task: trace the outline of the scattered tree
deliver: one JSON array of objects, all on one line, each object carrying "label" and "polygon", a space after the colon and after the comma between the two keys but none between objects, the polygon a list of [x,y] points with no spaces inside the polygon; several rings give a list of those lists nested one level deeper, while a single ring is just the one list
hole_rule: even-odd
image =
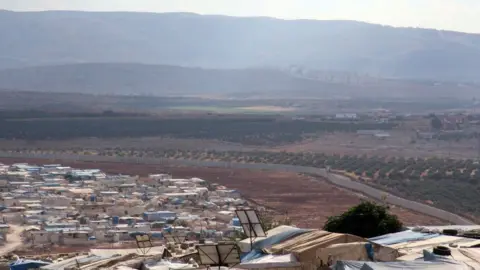
[{"label": "scattered tree", "polygon": [[324,229],[331,232],[346,233],[368,238],[401,231],[402,227],[402,224],[395,215],[388,214],[388,206],[379,205],[372,202],[365,201],[354,207],[353,207],[346,212],[339,216],[335,216],[329,217],[324,227]]},{"label": "scattered tree", "polygon": [[176,219],[173,223],[173,226],[175,226],[188,227],[189,225],[187,221],[185,220],[180,219]]},{"label": "scattered tree", "polygon": [[432,128],[436,130],[440,130],[442,127],[442,121],[435,115],[433,115],[431,120],[431,124]]}]

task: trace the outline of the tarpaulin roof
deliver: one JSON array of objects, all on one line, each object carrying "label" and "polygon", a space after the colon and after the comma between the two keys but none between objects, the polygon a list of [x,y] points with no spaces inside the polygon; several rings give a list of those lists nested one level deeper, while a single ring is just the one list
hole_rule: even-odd
[{"label": "tarpaulin roof", "polygon": [[298,236],[273,246],[265,251],[268,253],[273,254],[286,254],[291,253],[295,255],[300,262],[311,262],[316,260],[317,250],[328,247],[335,244],[354,242],[366,242],[366,239],[357,236],[337,233],[332,233],[325,231],[312,231]]},{"label": "tarpaulin roof", "polygon": [[246,239],[239,242],[239,246],[242,252],[248,252],[247,254],[243,254],[241,258],[243,263],[251,260],[260,258],[266,255],[263,250],[271,247],[276,244],[280,243],[287,240],[299,235],[312,231],[313,230],[301,229],[295,227],[287,226],[282,225],[271,230],[267,231],[267,237],[263,237],[255,239],[252,250],[250,250],[250,239]]},{"label": "tarpaulin roof", "polygon": [[300,264],[296,258],[291,254],[285,255],[268,255],[242,263],[237,268],[250,269],[255,269],[276,268],[280,268],[293,267],[300,266]]},{"label": "tarpaulin roof", "polygon": [[[135,248],[132,248],[128,249],[91,249],[90,252],[91,254],[99,256],[123,255],[134,254],[143,255],[139,249]],[[150,249],[149,254],[150,255],[158,254],[162,254],[164,250],[164,246],[155,246]]]},{"label": "tarpaulin roof", "polygon": [[290,229],[266,238],[255,243],[251,252],[242,257],[242,263],[246,265],[251,262],[254,263],[262,263],[266,260],[275,258],[266,254],[275,255],[285,255],[294,256],[303,265],[310,264],[315,267],[322,265],[328,261],[347,260],[371,260],[390,261],[395,259],[400,255],[395,249],[370,242],[364,238],[348,234],[334,233],[318,230],[310,230]]},{"label": "tarpaulin roof", "polygon": [[162,261],[154,263],[153,265],[149,265],[148,262],[144,267],[145,270],[183,270],[196,269],[195,265],[190,264],[180,263],[175,263],[168,261],[163,261],[162,259]]},{"label": "tarpaulin roof", "polygon": [[436,255],[432,253],[432,248],[413,253],[397,258],[397,260],[402,261],[427,260],[425,261],[449,261],[454,260],[458,262],[462,262],[466,264],[474,269],[480,269],[480,251],[476,248],[454,248],[450,247],[451,255],[447,257],[443,256]]},{"label": "tarpaulin roof", "polygon": [[84,255],[81,255],[76,257],[57,262],[51,264],[43,267],[40,269],[61,270],[66,269],[79,265],[83,265],[111,258],[114,255],[108,256]]},{"label": "tarpaulin roof", "polygon": [[350,261],[337,261],[335,265],[332,268],[332,270],[400,270],[421,270],[425,269],[432,270],[471,270],[470,267],[462,263],[455,264],[443,262],[429,262],[421,261],[399,262],[372,262]]},{"label": "tarpaulin roof", "polygon": [[364,242],[366,239],[356,236],[347,234],[333,233],[325,231],[312,231],[298,236],[273,246],[271,248],[267,249],[268,253],[277,254],[282,254],[291,253],[300,254],[307,251],[314,250],[319,249],[317,248],[327,247],[334,244],[353,242]]},{"label": "tarpaulin roof", "polygon": [[461,237],[451,236],[447,236],[444,235],[433,238],[427,239],[396,244],[389,246],[396,249],[403,253],[408,254],[418,252],[420,252],[425,249],[431,249],[436,246],[441,245],[447,245],[445,246],[454,245],[460,247],[466,247],[464,248],[472,247],[476,246],[480,244],[480,240]]},{"label": "tarpaulin roof", "polygon": [[25,270],[39,268],[42,266],[44,266],[50,264],[50,262],[41,261],[27,260],[22,259],[18,259],[18,260],[10,264],[10,269],[13,270]]},{"label": "tarpaulin roof", "polygon": [[448,229],[458,230],[461,231],[480,230],[480,225],[447,225],[443,226],[427,226],[413,227],[409,227],[414,230],[417,229],[426,229],[432,231],[440,231]]},{"label": "tarpaulin roof", "polygon": [[[253,249],[262,249],[267,248],[293,237],[313,230],[301,229],[294,227],[282,225],[272,229],[266,232],[267,237],[259,237],[255,239],[254,238]],[[238,244],[242,252],[250,252],[250,239],[248,238],[239,242]]]},{"label": "tarpaulin roof", "polygon": [[[348,243],[334,244],[324,248],[317,249],[315,257],[316,261],[320,260],[324,262],[331,261],[335,262],[339,260],[349,260],[368,261],[372,260],[385,262],[394,260],[399,256],[398,252],[394,249],[385,246],[381,246],[373,243],[365,242],[352,242]],[[371,252],[369,255],[369,251]]]},{"label": "tarpaulin roof", "polygon": [[378,244],[385,245],[390,245],[407,242],[414,241],[423,240],[432,238],[440,236],[438,235],[440,234],[433,233],[429,233],[415,232],[411,230],[407,230],[401,232],[388,234],[368,239],[371,241]]}]

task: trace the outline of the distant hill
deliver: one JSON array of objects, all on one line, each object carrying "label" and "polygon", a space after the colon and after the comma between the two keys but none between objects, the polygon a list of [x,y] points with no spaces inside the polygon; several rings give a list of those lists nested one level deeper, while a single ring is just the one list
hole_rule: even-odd
[{"label": "distant hill", "polygon": [[0,70],[0,88],[26,91],[72,93],[97,94],[146,95],[177,95],[238,94],[252,95],[256,93],[263,94],[279,94],[312,93],[333,95],[337,94],[344,94],[355,91],[353,87],[346,85],[327,83],[292,76],[279,70],[259,69],[223,70],[178,67],[161,65],[127,64],[92,64],[77,64]]},{"label": "distant hill", "polygon": [[397,28],[351,21],[283,20],[268,18],[241,18],[221,16],[204,16],[187,13],[168,13],[164,14],[115,12],[20,12],[0,11],[0,68],[16,68],[37,65],[51,65],[96,62],[111,62],[155,64],[211,68],[240,68],[287,67],[293,65],[329,71],[344,71],[380,77],[459,81],[476,81],[480,70],[480,35],[412,28]]},{"label": "distant hill", "polygon": [[34,67],[0,70],[0,89],[39,92],[128,95],[159,96],[183,96],[187,95],[202,96],[246,97],[289,98],[341,98],[352,97],[417,98],[440,98],[444,97],[466,99],[471,99],[480,93],[480,87],[472,84],[453,84],[371,78],[364,76],[357,76],[346,73],[334,73],[318,72],[314,70],[282,69],[212,69],[180,67],[176,66],[120,63],[89,63]]}]

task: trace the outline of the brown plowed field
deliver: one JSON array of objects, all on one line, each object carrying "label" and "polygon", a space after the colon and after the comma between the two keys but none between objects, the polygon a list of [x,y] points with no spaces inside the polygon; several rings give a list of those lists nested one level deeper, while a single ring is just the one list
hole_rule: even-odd
[{"label": "brown plowed field", "polygon": [[[234,169],[187,167],[166,167],[162,165],[82,162],[64,162],[57,160],[0,159],[0,162],[7,164],[18,162],[28,162],[34,164],[59,163],[76,168],[98,168],[110,173],[119,173],[144,176],[154,173],[170,173],[176,178],[197,177],[238,190],[247,198],[267,207],[272,208],[283,214],[287,212],[293,223],[301,227],[316,228],[322,227],[328,216],[340,214],[359,202],[364,196],[334,186],[321,179],[317,179],[292,173],[263,171],[257,171]],[[392,207],[392,212],[400,217],[405,225],[445,225],[446,222],[434,218],[396,207]]]}]

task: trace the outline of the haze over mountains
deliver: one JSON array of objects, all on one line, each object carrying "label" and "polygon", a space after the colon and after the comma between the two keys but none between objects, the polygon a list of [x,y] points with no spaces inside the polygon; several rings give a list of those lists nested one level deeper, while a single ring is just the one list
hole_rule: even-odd
[{"label": "haze over mountains", "polygon": [[277,70],[257,69],[231,70],[191,68],[173,66],[117,63],[102,64],[98,63],[90,64],[75,64],[0,70],[0,86],[5,89],[13,89],[48,92],[69,92],[90,94],[155,95],[161,94],[165,95],[188,94],[193,95],[208,94],[273,93],[289,92],[293,89],[297,92],[311,92],[323,89],[325,93],[333,94],[337,91],[349,90],[345,87],[337,84],[331,84],[289,76],[283,72]]},{"label": "haze over mountains", "polygon": [[429,98],[433,96],[437,98],[453,97],[464,99],[470,99],[480,92],[478,85],[466,84],[421,82],[372,78],[352,75],[348,73],[344,74],[297,70],[251,69],[209,69],[173,66],[124,63],[89,63],[87,64],[72,64],[0,70],[0,90],[18,90],[43,92],[121,95],[130,95],[181,96],[185,95],[206,96],[242,97],[311,98],[343,98],[347,97],[358,98]]},{"label": "haze over mountains", "polygon": [[[68,83],[76,80],[78,85],[96,84],[90,89],[110,87],[111,82],[103,81],[104,85],[98,85],[98,73],[85,71],[86,65],[70,65],[65,71],[60,70],[66,67],[41,67],[20,69],[24,67],[89,63],[132,63],[156,65],[165,65],[214,69],[221,88],[223,79],[227,81],[232,72],[219,72],[218,69],[283,69],[292,65],[324,71],[342,71],[363,76],[440,81],[467,82],[476,81],[480,70],[480,35],[432,30],[407,28],[396,28],[351,21],[320,21],[302,20],[292,21],[267,18],[240,18],[221,16],[204,16],[187,13],[168,13],[164,14],[115,12],[72,12],[68,11],[32,12],[20,12],[0,11],[0,69],[18,69],[0,72],[0,88],[14,88],[30,90],[64,87],[58,80],[65,81],[54,69],[73,75],[67,79]],[[131,84],[139,86],[139,92],[150,92],[153,84],[163,82],[154,78],[159,70],[166,74],[180,70],[166,71],[167,66],[154,66],[128,65],[125,69],[135,74],[150,74],[149,83],[132,80]],[[282,89],[282,80],[289,80],[288,88],[298,84],[303,88],[313,88],[312,83],[300,78],[283,78],[277,83],[265,83],[266,79],[244,79],[260,83],[249,88]],[[102,65],[93,70],[101,69],[107,73],[110,80],[124,76],[118,67]],[[181,79],[170,79],[170,89],[184,89],[193,86]],[[200,69],[190,69],[189,76],[206,79]],[[272,75],[276,71],[265,71],[270,74],[265,78],[277,79],[280,74]],[[241,71],[239,76],[252,76],[252,72]],[[76,67],[85,78],[72,76],[77,73]],[[102,92],[115,92],[111,88]],[[39,82],[41,73],[44,85]]]}]

